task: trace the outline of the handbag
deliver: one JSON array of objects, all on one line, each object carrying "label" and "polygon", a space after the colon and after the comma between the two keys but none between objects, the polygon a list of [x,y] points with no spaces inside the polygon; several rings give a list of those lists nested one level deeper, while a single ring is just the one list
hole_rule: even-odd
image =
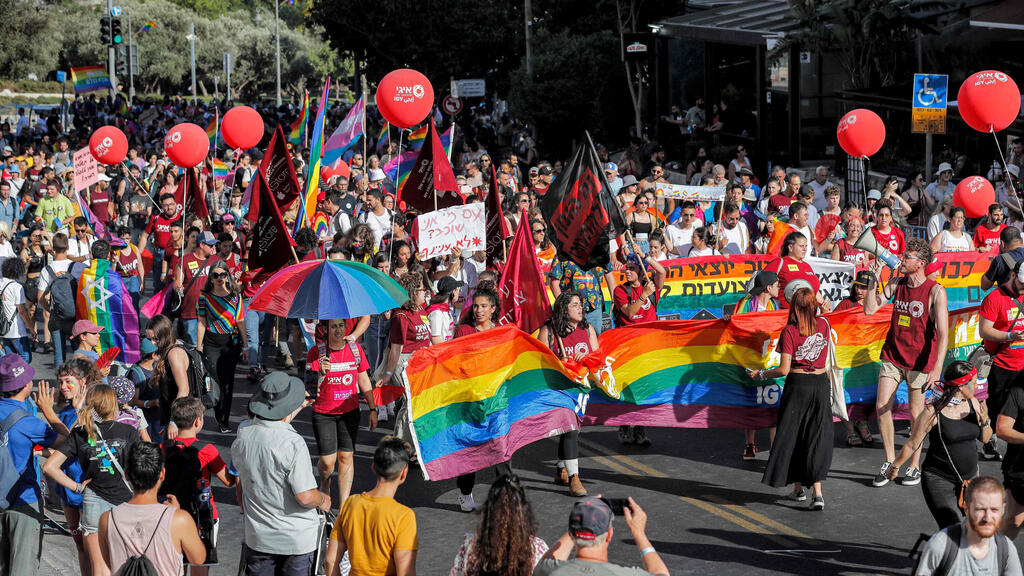
[{"label": "handbag", "polygon": [[836,358],[835,347],[835,343],[833,339],[833,332],[830,325],[826,319],[828,330],[828,347],[826,363],[826,371],[830,384],[830,407],[833,416],[843,421],[849,421],[849,415],[845,398],[844,380],[843,371],[838,365]]}]

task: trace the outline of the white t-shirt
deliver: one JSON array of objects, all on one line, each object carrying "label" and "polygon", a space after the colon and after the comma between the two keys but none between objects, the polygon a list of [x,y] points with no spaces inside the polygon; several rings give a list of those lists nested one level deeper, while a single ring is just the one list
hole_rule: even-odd
[{"label": "white t-shirt", "polygon": [[8,241],[3,241],[0,245],[0,265],[8,258],[12,258],[16,256],[12,244]]},{"label": "white t-shirt", "polygon": [[815,228],[819,219],[819,212],[817,208],[813,205],[807,205],[808,217],[808,225],[811,229]]},{"label": "white t-shirt", "polygon": [[729,241],[722,250],[722,254],[742,254],[746,253],[749,243],[748,231],[745,223],[741,222],[731,229],[726,228],[722,226],[721,235]]},{"label": "white t-shirt", "polygon": [[68,237],[68,257],[85,257],[84,263],[88,265],[91,259],[91,247],[96,240],[93,236],[88,236],[86,242],[80,241],[76,236],[72,235]]},{"label": "white t-shirt", "polygon": [[9,330],[2,337],[4,338],[15,339],[28,335],[28,329],[18,311],[18,305],[26,303],[24,288],[20,283],[3,277],[0,281],[0,301],[2,301],[2,312],[5,318],[10,318],[13,320]]},{"label": "white t-shirt", "polygon": [[665,234],[672,246],[676,248],[676,253],[681,257],[686,257],[691,246],[693,233],[699,226],[699,222],[695,220],[689,228],[682,228],[675,224],[667,226],[663,229]]},{"label": "white t-shirt", "polygon": [[819,184],[816,180],[812,180],[806,184],[815,192],[815,196],[813,200],[813,205],[817,210],[819,212],[824,212],[828,204],[825,196],[825,192],[827,188],[833,185],[830,181],[826,180],[825,184]]},{"label": "white t-shirt", "polygon": [[936,236],[942,232],[948,220],[943,212],[939,210],[939,212],[931,216],[928,222],[927,231],[929,242]]},{"label": "white t-shirt", "polygon": [[74,263],[71,259],[64,259],[51,261],[47,267],[44,267],[40,274],[38,289],[41,294],[48,289],[50,285],[55,279],[55,275],[68,272]]},{"label": "white t-shirt", "polygon": [[371,211],[365,212],[362,217],[363,221],[370,227],[374,235],[375,241],[375,246],[380,246],[381,241],[385,233],[391,231],[391,215],[386,209],[381,216],[377,216]]},{"label": "white t-shirt", "polygon": [[961,235],[958,239],[948,230],[942,230],[941,252],[962,252],[971,250],[971,239],[965,232],[961,231]]},{"label": "white t-shirt", "polygon": [[710,256],[720,254],[718,251],[710,247],[705,247],[707,248],[701,250],[693,248],[692,244],[688,251],[687,257],[693,257]]},{"label": "white t-shirt", "polygon": [[431,337],[440,337],[444,342],[452,339],[454,335],[454,318],[451,312],[438,309],[431,311],[428,315],[428,319]]}]

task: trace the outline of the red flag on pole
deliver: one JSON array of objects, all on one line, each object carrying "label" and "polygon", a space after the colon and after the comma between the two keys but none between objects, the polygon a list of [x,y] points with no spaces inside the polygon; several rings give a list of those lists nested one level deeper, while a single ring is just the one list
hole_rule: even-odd
[{"label": "red flag on pole", "polygon": [[396,206],[404,201],[408,207],[413,208],[421,212],[428,212],[464,203],[459,191],[452,167],[447,157],[447,153],[431,119],[428,137],[430,142],[422,146],[416,161],[411,170],[407,181],[401,185],[397,193]]},{"label": "red flag on pole", "polygon": [[502,316],[498,324],[514,323],[522,330],[528,333],[533,333],[541,327],[551,314],[545,281],[535,252],[529,220],[525,209],[514,237],[502,274],[500,293]]},{"label": "red flag on pole", "polygon": [[205,197],[200,188],[196,170],[192,168],[187,168],[174,194],[176,203],[183,208],[183,213],[192,213],[205,220],[209,218],[209,212],[206,204]]},{"label": "red flag on pole", "polygon": [[295,245],[289,234],[286,226],[274,200],[273,194],[262,173],[257,171],[257,177],[253,179],[254,185],[253,197],[254,207],[259,207],[252,233],[252,241],[247,263],[249,270],[246,274],[251,278],[256,275],[266,277],[293,262],[293,255],[291,247]]},{"label": "red flag on pole", "polygon": [[503,261],[507,258],[504,249],[505,239],[510,235],[507,222],[502,211],[499,196],[499,186],[495,170],[492,163],[488,195],[485,199],[486,232],[486,265],[492,268],[497,261]]},{"label": "red flag on pole", "polygon": [[[259,167],[259,171],[264,177],[279,210],[283,212],[299,197],[301,190],[291,156],[287,149],[287,140],[279,124],[274,133]],[[245,194],[249,198],[243,198],[243,203],[251,208],[245,217],[254,224],[257,222],[259,195],[251,193],[255,183],[254,178]]]}]

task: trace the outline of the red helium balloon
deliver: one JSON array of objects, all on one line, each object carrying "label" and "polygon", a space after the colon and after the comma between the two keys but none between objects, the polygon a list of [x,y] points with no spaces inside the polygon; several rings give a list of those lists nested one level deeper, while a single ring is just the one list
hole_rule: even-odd
[{"label": "red helium balloon", "polygon": [[225,113],[221,122],[221,134],[225,142],[233,149],[248,149],[258,145],[264,134],[264,123],[259,113],[253,108],[246,106],[237,106]]},{"label": "red helium balloon", "polygon": [[202,163],[209,152],[209,139],[204,129],[192,123],[183,123],[175,126],[166,134],[164,141],[164,147],[169,157],[174,164],[183,168],[192,168]]},{"label": "red helium balloon", "polygon": [[103,126],[94,131],[89,140],[89,148],[94,158],[100,163],[106,165],[116,165],[126,158],[128,147],[127,139],[123,131],[115,126]]},{"label": "red helium balloon", "polygon": [[885,126],[880,117],[872,111],[867,109],[855,109],[843,116],[837,127],[837,138],[841,146],[849,155],[860,158],[870,157],[879,151],[885,140]]},{"label": "red helium balloon", "polygon": [[392,124],[401,128],[408,128],[419,124],[427,117],[434,103],[434,91],[428,79],[420,72],[409,69],[398,69],[387,74],[379,83],[376,93],[376,104],[382,116]]},{"label": "red helium balloon", "polygon": [[964,81],[958,92],[958,107],[966,123],[974,129],[981,132],[998,132],[1008,127],[1016,119],[1021,107],[1021,95],[1017,85],[1007,74],[992,69],[973,74]]},{"label": "red helium balloon", "polygon": [[986,179],[980,176],[972,176],[961,181],[955,188],[953,197],[954,205],[963,208],[967,217],[972,218],[978,218],[986,215],[989,206],[995,202],[995,192],[991,183]]}]

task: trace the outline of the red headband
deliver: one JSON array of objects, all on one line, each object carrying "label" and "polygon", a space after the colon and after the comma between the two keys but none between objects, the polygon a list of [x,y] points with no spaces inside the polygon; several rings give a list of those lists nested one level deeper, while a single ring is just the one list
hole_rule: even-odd
[{"label": "red headband", "polygon": [[970,382],[978,373],[977,369],[976,367],[972,367],[971,371],[967,374],[958,378],[945,381],[944,385],[948,386],[952,385],[958,387],[962,386]]}]

